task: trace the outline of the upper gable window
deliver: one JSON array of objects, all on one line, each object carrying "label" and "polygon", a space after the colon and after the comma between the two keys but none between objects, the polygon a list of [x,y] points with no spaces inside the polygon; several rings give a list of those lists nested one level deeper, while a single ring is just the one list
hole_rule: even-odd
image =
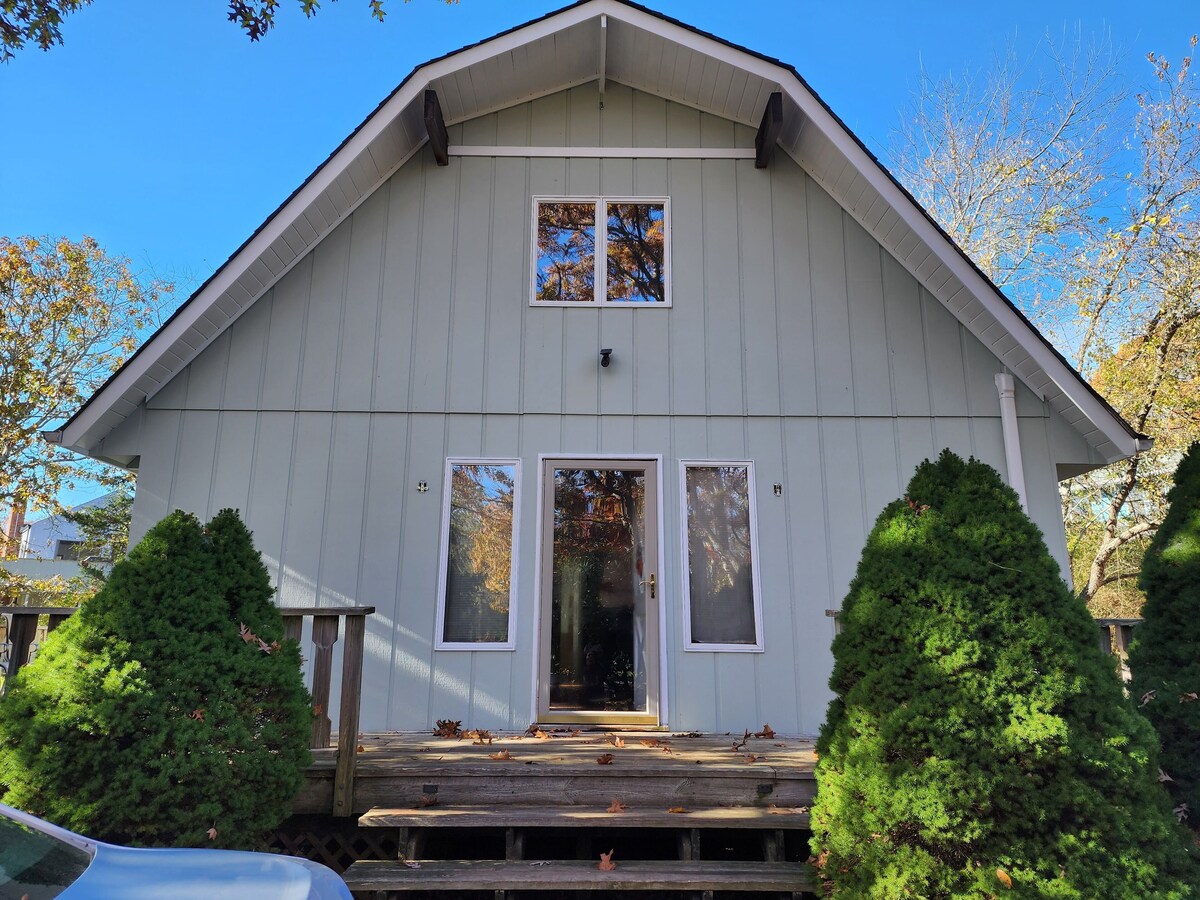
[{"label": "upper gable window", "polygon": [[615,306],[670,306],[668,251],[669,204],[666,199],[621,198],[534,199],[535,226],[532,304],[556,306],[598,305]]}]

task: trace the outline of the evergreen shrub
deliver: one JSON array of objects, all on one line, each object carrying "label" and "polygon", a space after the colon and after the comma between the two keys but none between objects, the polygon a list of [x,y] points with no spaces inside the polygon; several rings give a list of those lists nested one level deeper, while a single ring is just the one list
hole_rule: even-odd
[{"label": "evergreen shrub", "polygon": [[818,793],[812,812],[814,863],[834,898],[978,898],[1017,897],[1137,900],[1192,897],[1197,865],[1158,779],[1157,748],[1153,732],[1124,697],[1113,667],[1097,645],[1095,626],[1082,603],[1067,588],[1038,531],[993,468],[946,453],[919,466],[903,499],[891,503],[876,520],[842,610],[842,630],[834,642],[833,698],[818,743]]},{"label": "evergreen shrub", "polygon": [[3,801],[85,834],[108,841],[147,846],[252,847],[288,814],[309,759],[310,699],[303,685],[297,643],[283,640],[282,616],[272,603],[269,578],[247,530],[233,510],[224,510],[205,528],[190,514],[175,512],[157,524],[112,572],[101,590],[46,640],[34,662],[20,671],[0,704],[0,785]]},{"label": "evergreen shrub", "polygon": [[1142,612],[1144,622],[1135,628],[1129,655],[1132,696],[1158,732],[1162,744],[1161,767],[1172,780],[1166,786],[1193,828],[1200,825],[1200,442],[1192,445],[1176,469],[1174,486],[1168,494],[1169,510],[1144,557],[1138,585],[1146,597]]}]

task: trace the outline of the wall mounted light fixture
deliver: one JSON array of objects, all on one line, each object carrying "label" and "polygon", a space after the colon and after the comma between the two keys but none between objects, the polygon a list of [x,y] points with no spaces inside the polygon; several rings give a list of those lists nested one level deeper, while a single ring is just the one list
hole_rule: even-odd
[{"label": "wall mounted light fixture", "polygon": [[611,362],[612,348],[604,348],[600,350],[601,364],[602,367],[608,367]]}]

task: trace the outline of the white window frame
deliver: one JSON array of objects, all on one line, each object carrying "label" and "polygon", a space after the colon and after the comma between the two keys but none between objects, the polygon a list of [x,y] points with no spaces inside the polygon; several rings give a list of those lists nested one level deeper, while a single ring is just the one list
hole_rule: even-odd
[{"label": "white window frame", "polygon": [[[500,651],[515,651],[515,637],[517,625],[521,483],[521,460],[517,458],[471,457],[448,457],[445,465],[439,557],[439,566],[435,639],[435,650]],[[508,619],[508,640],[504,642],[466,642],[445,640],[446,595],[448,586],[448,558],[452,493],[452,470],[455,465],[475,465],[510,466],[514,467],[512,541],[510,557],[510,585]]]},{"label": "white window frame", "polygon": [[[681,572],[683,607],[684,652],[765,652],[761,596],[757,507],[757,492],[753,460],[680,459],[680,504]],[[747,490],[749,502],[749,515],[753,616],[756,639],[754,643],[706,643],[694,641],[692,635],[687,490],[687,469],[692,468],[716,468],[720,467],[745,467],[747,471]]]},{"label": "white window frame", "polygon": [[[655,309],[670,308],[672,304],[671,252],[671,222],[670,199],[665,196],[629,196],[613,195],[555,196],[533,196],[532,204],[530,271],[530,306],[550,308],[628,308]],[[537,233],[539,204],[547,203],[589,203],[596,205],[594,297],[592,301],[540,301],[536,300],[538,261]],[[607,296],[607,216],[603,207],[610,203],[662,204],[664,223],[664,303],[646,303],[622,301],[608,301]]]}]

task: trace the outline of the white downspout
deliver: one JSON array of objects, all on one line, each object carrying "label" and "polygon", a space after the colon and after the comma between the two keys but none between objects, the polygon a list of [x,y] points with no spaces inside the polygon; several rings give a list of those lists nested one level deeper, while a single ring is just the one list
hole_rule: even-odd
[{"label": "white downspout", "polygon": [[1023,509],[1028,513],[1028,506],[1020,445],[1015,398],[1015,386],[1013,376],[1008,373],[999,373],[994,375],[999,397],[1002,430],[1009,484],[1017,493]]}]

